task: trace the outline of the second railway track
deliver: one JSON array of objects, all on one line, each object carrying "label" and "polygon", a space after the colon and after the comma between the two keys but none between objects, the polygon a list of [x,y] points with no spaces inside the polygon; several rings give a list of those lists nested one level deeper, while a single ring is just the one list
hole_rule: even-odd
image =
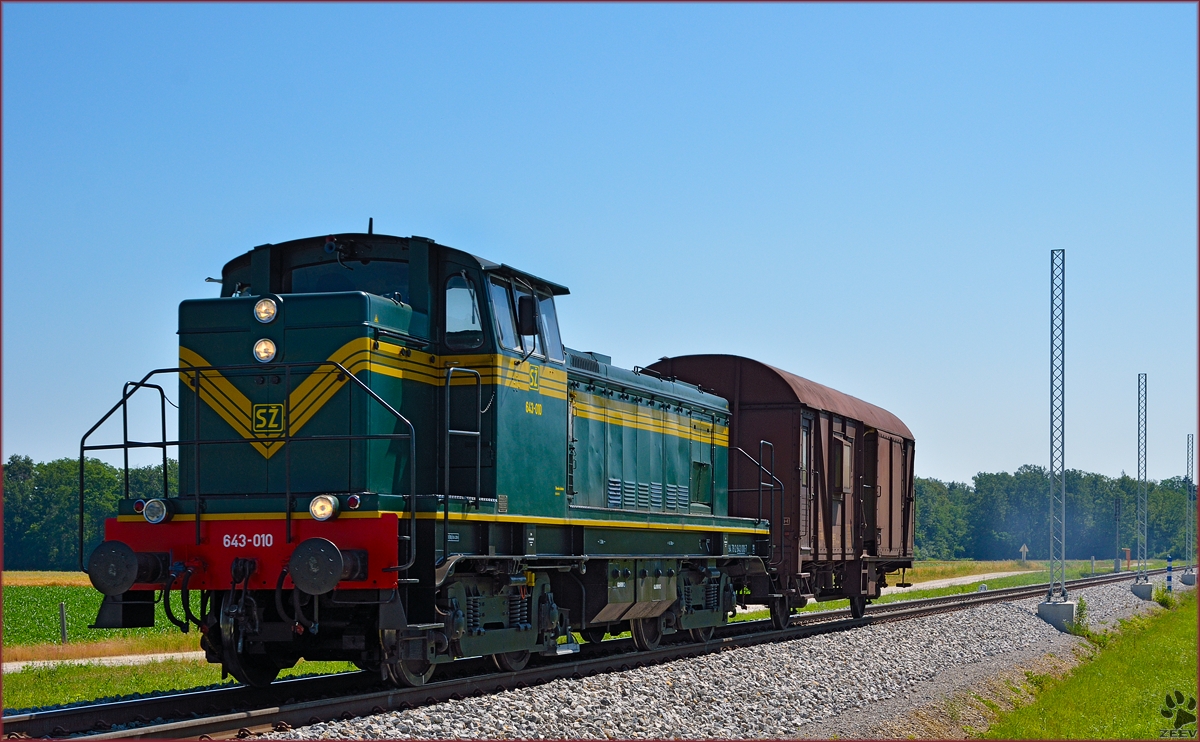
[{"label": "second railway track", "polygon": [[[847,609],[795,615],[789,629],[763,630],[768,620],[738,622],[724,627],[711,641],[700,643],[672,643],[649,652],[636,651],[628,639],[583,645],[584,651],[565,660],[545,660],[516,673],[486,673],[482,660],[462,660],[447,668],[452,676],[418,688],[383,687],[371,673],[353,673],[280,681],[263,690],[237,686],[4,716],[3,729],[7,737],[63,737],[85,733],[88,739],[232,737],[245,736],[336,719],[346,719],[537,685],[565,678],[574,678],[621,671],[736,648],[841,631],[855,627],[965,609],[975,605],[1035,597],[1046,592],[1043,584],[924,599],[904,600],[870,606],[865,616],[855,620]],[[1067,584],[1076,589],[1131,579],[1134,573],[1119,573],[1071,581]]]}]

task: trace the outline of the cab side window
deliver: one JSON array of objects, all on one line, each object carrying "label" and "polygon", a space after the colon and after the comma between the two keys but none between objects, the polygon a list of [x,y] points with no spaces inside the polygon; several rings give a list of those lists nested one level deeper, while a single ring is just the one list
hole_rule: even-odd
[{"label": "cab side window", "polygon": [[[539,356],[545,356],[544,347],[539,333],[531,336],[522,337],[521,340],[523,347],[523,351],[528,353],[532,351],[532,355]],[[514,285],[513,288],[515,299],[514,305],[519,307],[520,298],[526,296],[532,296],[528,290],[520,286]]]},{"label": "cab side window", "polygon": [[479,347],[483,341],[482,322],[474,284],[471,280],[462,274],[447,278],[445,300],[445,343],[452,350],[465,350]]},{"label": "cab side window", "polygon": [[502,346],[510,349],[520,351],[522,346],[519,338],[517,337],[513,306],[509,291],[509,286],[507,282],[493,276],[489,281],[489,290],[493,314],[496,318],[498,338]]},{"label": "cab side window", "polygon": [[553,297],[548,295],[538,297],[540,314],[544,339],[548,357],[552,360],[563,362],[564,358],[563,346],[560,338]]}]

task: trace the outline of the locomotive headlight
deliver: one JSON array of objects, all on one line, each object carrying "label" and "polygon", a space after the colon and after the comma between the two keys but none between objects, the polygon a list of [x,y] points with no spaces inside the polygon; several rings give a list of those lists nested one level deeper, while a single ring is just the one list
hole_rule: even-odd
[{"label": "locomotive headlight", "polygon": [[256,342],[253,348],[254,357],[260,362],[267,363],[274,359],[276,355],[276,347],[274,342],[270,339],[264,338]]},{"label": "locomotive headlight", "polygon": [[169,506],[162,499],[152,499],[145,502],[142,510],[142,514],[149,523],[155,524],[165,522],[170,519],[171,513]]},{"label": "locomotive headlight", "polygon": [[269,323],[274,319],[277,313],[277,306],[273,299],[265,298],[258,301],[254,307],[254,314],[257,320],[262,323]]},{"label": "locomotive headlight", "polygon": [[339,503],[337,498],[331,495],[319,495],[310,502],[309,509],[310,514],[316,521],[326,521],[336,516],[339,510]]}]

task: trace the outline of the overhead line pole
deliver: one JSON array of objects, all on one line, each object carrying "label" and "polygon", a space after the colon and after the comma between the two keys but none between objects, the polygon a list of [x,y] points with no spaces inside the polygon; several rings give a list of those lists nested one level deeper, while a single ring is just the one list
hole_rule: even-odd
[{"label": "overhead line pole", "polygon": [[1137,521],[1137,571],[1134,583],[1149,583],[1149,578],[1147,573],[1146,556],[1147,521],[1147,375],[1142,373],[1138,375],[1138,498]]},{"label": "overhead line pole", "polygon": [[1067,601],[1065,573],[1065,308],[1065,249],[1051,250],[1050,398],[1050,575],[1047,602]]},{"label": "overhead line pole", "polygon": [[1187,450],[1185,484],[1186,509],[1185,550],[1184,554],[1185,562],[1185,572],[1191,572],[1195,566],[1196,519],[1195,502],[1194,467],[1194,434],[1187,434]]}]

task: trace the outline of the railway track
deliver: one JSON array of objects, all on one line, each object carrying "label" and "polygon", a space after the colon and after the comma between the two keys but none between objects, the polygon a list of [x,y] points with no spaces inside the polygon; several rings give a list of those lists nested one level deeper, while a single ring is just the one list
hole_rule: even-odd
[{"label": "railway track", "polygon": [[[460,661],[442,669],[442,680],[417,688],[384,687],[374,674],[362,672],[279,681],[264,690],[238,686],[34,712],[2,717],[5,737],[62,737],[86,733],[89,740],[128,738],[225,738],[240,737],[335,719],[344,719],[532,686],[564,678],[575,678],[630,669],[724,650],[840,631],[860,626],[960,610],[976,605],[1040,596],[1048,587],[1044,584],[871,605],[863,618],[853,619],[848,609],[795,615],[789,629],[765,630],[770,620],[737,622],[722,628],[709,642],[668,644],[649,652],[637,651],[630,640],[615,640],[583,645],[581,652],[567,660],[532,661],[529,667],[517,673],[494,673],[482,659]],[[1131,572],[1072,580],[1068,584],[1076,589],[1132,579]]]}]

